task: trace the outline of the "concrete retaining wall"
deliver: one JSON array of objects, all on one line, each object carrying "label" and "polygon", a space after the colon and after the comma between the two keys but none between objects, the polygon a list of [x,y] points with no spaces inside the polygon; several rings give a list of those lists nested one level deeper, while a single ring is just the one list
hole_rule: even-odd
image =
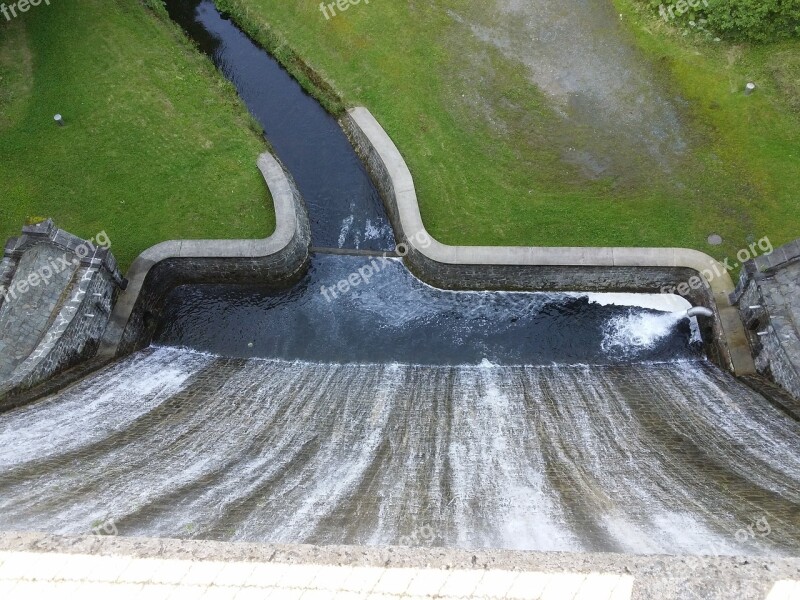
[{"label": "concrete retaining wall", "polygon": [[736,291],[732,295],[732,302],[737,303],[747,330],[748,340],[756,357],[755,364],[758,372],[768,376],[800,402],[800,334],[797,329],[800,324],[800,239],[791,243],[777,249],[769,255],[761,256],[744,264]]},{"label": "concrete retaining wall", "polygon": [[275,157],[265,152],[258,158],[258,165],[273,197],[276,216],[276,231],[264,240],[236,240],[170,241],[159,244],[143,252],[134,262],[127,275],[129,282],[127,290],[120,296],[103,339],[100,354],[105,359],[131,352],[148,344],[150,340],[166,295],[180,285],[210,283],[243,283],[282,286],[288,286],[300,279],[307,269],[310,255],[310,226],[306,209],[294,181]]},{"label": "concrete retaining wall", "polygon": [[[753,361],[739,314],[730,304],[729,295],[734,289],[733,282],[722,265],[701,251],[677,248],[494,247],[448,246],[437,241],[426,231],[421,217],[412,175],[396,146],[367,109],[359,107],[350,110],[340,123],[364,161],[383,198],[397,237],[408,246],[407,264],[420,278],[440,287],[455,289],[494,289],[544,291],[644,292],[659,293],[667,286],[675,286],[691,281],[696,281],[695,289],[685,286],[686,296],[693,304],[706,306],[715,312],[714,321],[705,325],[704,337],[709,343],[709,353],[718,363],[735,373],[742,375],[754,372]],[[700,275],[703,271],[722,274],[710,278]]]}]

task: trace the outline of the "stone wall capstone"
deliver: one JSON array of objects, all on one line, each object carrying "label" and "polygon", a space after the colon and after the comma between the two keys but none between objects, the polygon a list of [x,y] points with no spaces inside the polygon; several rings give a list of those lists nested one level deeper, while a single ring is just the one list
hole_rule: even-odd
[{"label": "stone wall capstone", "polygon": [[2,289],[0,308],[0,410],[12,405],[14,397],[94,355],[109,319],[111,307],[118,292],[126,284],[108,247],[99,247],[57,228],[50,219],[40,224],[24,227],[22,236],[8,241],[0,268],[0,285]]}]

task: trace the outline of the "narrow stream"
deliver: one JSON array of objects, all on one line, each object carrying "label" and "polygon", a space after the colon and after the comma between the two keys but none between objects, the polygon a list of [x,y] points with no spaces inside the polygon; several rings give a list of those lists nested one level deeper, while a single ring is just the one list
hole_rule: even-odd
[{"label": "narrow stream", "polygon": [[295,179],[309,211],[313,245],[322,248],[348,248],[389,251],[395,248],[394,236],[380,197],[356,153],[336,121],[281,67],[279,63],[228,20],[223,18],[211,0],[168,0],[166,4],[170,15],[212,60],[225,77],[231,81],[250,111],[262,126],[277,155]]}]

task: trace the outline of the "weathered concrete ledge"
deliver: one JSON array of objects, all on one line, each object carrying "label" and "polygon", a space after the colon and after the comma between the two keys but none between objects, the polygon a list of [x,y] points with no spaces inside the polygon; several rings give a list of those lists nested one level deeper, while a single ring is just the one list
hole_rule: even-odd
[{"label": "weathered concrete ledge", "polygon": [[140,558],[145,559],[271,563],[295,565],[327,565],[331,566],[474,571],[504,570],[518,572],[569,573],[616,573],[634,577],[632,599],[684,600],[688,598],[703,598],[709,600],[765,600],[777,582],[800,579],[800,558],[636,555],[480,550],[473,551],[420,547],[369,547],[260,544],[168,539],[85,536],[75,537],[36,533],[0,532],[0,551],[75,554]]},{"label": "weathered concrete ledge", "polygon": [[735,287],[725,268],[710,256],[696,250],[676,248],[510,247],[449,246],[436,241],[425,229],[419,208],[413,178],[401,154],[389,136],[366,108],[358,107],[350,110],[340,123],[364,161],[383,197],[397,236],[407,246],[409,267],[423,279],[440,287],[460,289],[496,289],[542,291],[554,290],[577,291],[659,293],[665,288],[697,280],[694,288],[685,287],[687,297],[693,304],[706,306],[716,313],[712,324],[705,327],[704,338],[710,341],[711,356],[720,364],[739,375],[753,373],[755,369],[743,326],[737,310],[730,303],[729,296]]},{"label": "weathered concrete ledge", "polygon": [[267,152],[258,157],[258,166],[273,197],[276,217],[276,230],[269,238],[258,240],[180,240],[163,242],[143,252],[134,262],[127,273],[128,289],[119,297],[98,354],[106,359],[131,352],[148,343],[153,331],[162,302],[168,293],[180,285],[208,283],[254,283],[277,286],[291,285],[304,274],[309,264],[311,239],[309,219],[295,182],[277,159]]}]

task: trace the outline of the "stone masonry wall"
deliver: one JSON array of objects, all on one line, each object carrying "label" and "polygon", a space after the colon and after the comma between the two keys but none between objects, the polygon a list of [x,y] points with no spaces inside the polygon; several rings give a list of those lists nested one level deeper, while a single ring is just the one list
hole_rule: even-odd
[{"label": "stone masonry wall", "polygon": [[[3,263],[3,273],[5,287],[27,280],[35,273],[33,262],[23,269],[27,257],[37,255],[44,257],[61,256],[69,267],[60,272],[67,277],[56,278],[32,288],[37,294],[22,294],[8,301],[16,304],[15,309],[12,326],[7,322],[0,335],[22,337],[22,329],[16,326],[39,320],[43,324],[29,340],[9,340],[17,345],[28,343],[25,355],[11,363],[11,368],[0,383],[0,408],[16,395],[41,383],[56,374],[94,355],[109,319],[110,311],[118,290],[124,283],[113,255],[106,248],[97,248],[85,256],[75,253],[82,246],[87,247],[85,241],[57,229],[50,220],[40,224],[24,228],[22,237],[9,241]],[[43,264],[53,264],[52,260],[45,260]],[[0,351],[8,353],[11,347]]]},{"label": "stone masonry wall", "polygon": [[739,283],[731,299],[738,305],[756,361],[757,370],[770,378],[793,396],[796,400],[800,401],[800,303],[800,239],[776,249],[771,255],[765,255],[744,264]]},{"label": "stone masonry wall", "polygon": [[[4,256],[0,262],[0,288],[6,289],[10,286],[17,264],[17,260],[9,256]],[[4,296],[0,294],[0,308],[1,310],[5,300]],[[16,238],[12,238],[9,242],[11,246],[16,243]]]}]

